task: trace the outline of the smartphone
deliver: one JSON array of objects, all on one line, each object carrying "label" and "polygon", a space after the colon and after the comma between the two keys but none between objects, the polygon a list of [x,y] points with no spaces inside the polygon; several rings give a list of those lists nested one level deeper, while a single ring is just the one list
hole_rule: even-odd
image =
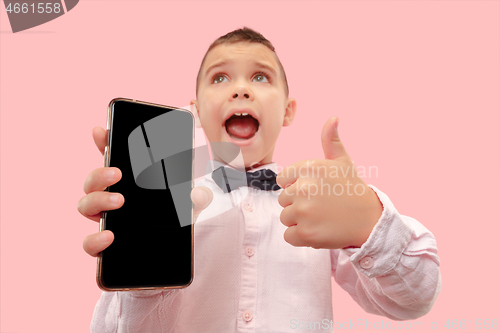
[{"label": "smartphone", "polygon": [[190,194],[193,187],[194,131],[194,118],[191,112],[183,109],[124,98],[116,98],[109,103],[107,121],[108,134],[104,157],[104,167],[118,167],[122,173],[122,179],[104,190],[121,193],[124,197],[124,205],[118,209],[102,212],[99,231],[110,230],[114,233],[114,242],[99,254],[97,266],[97,284],[104,291],[117,291],[180,288],[187,287],[193,280],[193,207]]}]

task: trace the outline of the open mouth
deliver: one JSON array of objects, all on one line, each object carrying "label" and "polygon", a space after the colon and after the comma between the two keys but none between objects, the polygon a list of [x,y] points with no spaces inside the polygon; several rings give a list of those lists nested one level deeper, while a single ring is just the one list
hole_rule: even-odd
[{"label": "open mouth", "polygon": [[259,122],[254,117],[247,113],[235,113],[225,121],[226,130],[230,137],[236,140],[247,140],[253,137],[259,128]]}]

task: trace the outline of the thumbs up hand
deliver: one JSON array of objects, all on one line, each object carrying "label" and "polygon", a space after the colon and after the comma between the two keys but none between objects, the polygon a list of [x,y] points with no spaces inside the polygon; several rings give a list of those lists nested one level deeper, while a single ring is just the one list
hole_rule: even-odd
[{"label": "thumbs up hand", "polygon": [[306,160],[292,164],[280,172],[275,181],[284,189],[277,199],[279,203],[283,208],[280,217],[282,223],[288,227],[284,234],[285,241],[295,246],[306,246],[317,248],[337,249],[351,246],[360,247],[365,243],[382,213],[383,208],[375,192],[359,177],[354,164],[348,155],[339,137],[337,128],[340,120],[336,117],[331,117],[324,126],[321,137],[325,159]]}]

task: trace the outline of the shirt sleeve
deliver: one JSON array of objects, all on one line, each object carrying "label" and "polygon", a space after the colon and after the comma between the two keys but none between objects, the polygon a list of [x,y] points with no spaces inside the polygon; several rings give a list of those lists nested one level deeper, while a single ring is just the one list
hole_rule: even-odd
[{"label": "shirt sleeve", "polygon": [[165,291],[157,290],[135,291],[111,292],[103,291],[95,307],[90,329],[91,333],[127,333],[146,332],[150,333],[163,332],[172,332],[175,324],[179,309],[180,291],[175,289]]},{"label": "shirt sleeve", "polygon": [[383,212],[368,239],[360,248],[348,248],[331,250],[332,267],[332,274],[336,281],[366,312],[381,315],[394,320],[406,320],[418,318],[428,313],[432,307],[441,289],[441,277],[439,269],[440,261],[437,252],[436,240],[430,231],[413,218],[399,214],[388,197],[374,186],[368,185],[374,190],[383,206]]}]

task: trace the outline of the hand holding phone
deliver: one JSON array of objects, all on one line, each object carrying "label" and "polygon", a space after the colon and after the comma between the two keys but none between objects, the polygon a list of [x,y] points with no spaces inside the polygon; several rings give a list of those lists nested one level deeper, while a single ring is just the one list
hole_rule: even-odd
[{"label": "hand holding phone", "polygon": [[[121,171],[117,168],[98,168],[90,173],[85,181],[84,190],[86,194],[78,203],[78,211],[88,219],[98,223],[103,211],[111,210],[120,208],[124,202],[124,197],[119,193],[111,193],[103,190],[106,188],[118,182],[121,178]],[[104,230],[87,236],[83,241],[83,250],[91,256],[96,257],[113,242],[114,236],[110,230]],[[197,186],[191,192],[191,197],[194,207],[194,218],[195,222],[202,211],[209,206],[213,198],[213,193],[207,186]],[[108,178],[105,172],[112,169],[116,170],[115,174],[112,178]],[[114,203],[110,198],[114,194],[118,194],[118,202]],[[103,128],[99,127],[93,130],[99,136],[99,132],[106,132]]]},{"label": "hand holding phone", "polygon": [[[84,216],[90,220],[99,223],[102,212],[120,208],[124,202],[124,197],[119,193],[113,193],[103,190],[106,188],[118,182],[121,178],[121,172],[118,168],[106,167],[93,170],[87,177],[84,184],[84,190],[86,195],[79,200],[77,207],[78,211]],[[83,242],[83,250],[92,257],[96,257],[114,241],[114,235],[110,230],[105,230],[86,236]],[[213,193],[208,187],[202,186],[194,187],[191,193],[191,197],[194,207],[194,222],[202,211],[209,206],[213,198]],[[105,146],[106,142],[105,140],[106,130],[100,127],[96,127],[93,131],[93,136],[97,146],[102,153],[101,147]],[[105,173],[110,170],[115,170],[114,176],[110,178]],[[118,195],[118,201],[114,203],[111,199],[111,195]]]}]

